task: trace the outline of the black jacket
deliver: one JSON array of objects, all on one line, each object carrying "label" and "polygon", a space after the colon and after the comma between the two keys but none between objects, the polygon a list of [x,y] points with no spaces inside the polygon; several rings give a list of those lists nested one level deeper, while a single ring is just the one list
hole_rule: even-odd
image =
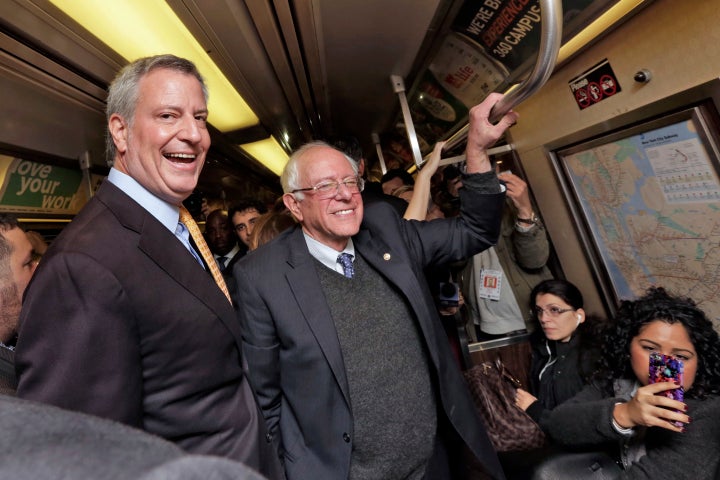
[{"label": "black jacket", "polygon": [[586,348],[582,340],[584,325],[580,325],[569,341],[565,343],[547,340],[540,329],[533,334],[532,343],[532,358],[529,381],[530,385],[530,392],[539,399],[528,407],[527,412],[536,422],[543,426],[543,420],[551,410],[577,394],[587,384],[587,380],[592,372],[596,356],[594,349]]}]

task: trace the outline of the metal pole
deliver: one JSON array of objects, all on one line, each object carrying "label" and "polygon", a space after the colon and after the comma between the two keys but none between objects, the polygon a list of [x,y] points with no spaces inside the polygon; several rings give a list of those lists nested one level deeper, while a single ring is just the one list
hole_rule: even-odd
[{"label": "metal pole", "polygon": [[91,163],[89,151],[85,151],[80,155],[79,160],[80,169],[81,169],[83,173],[83,177],[87,187],[88,193],[88,199],[92,198],[94,194],[92,186],[92,181],[90,173],[90,167]]},{"label": "metal pole", "polygon": [[382,148],[378,134],[373,132],[371,135],[372,140],[375,146],[377,155],[380,163],[381,170],[383,175],[387,172],[387,169],[382,151]]},{"label": "metal pole", "polygon": [[422,163],[422,153],[421,155],[419,144],[405,93],[405,88],[403,78],[397,75],[391,75],[390,79],[393,85],[394,92],[398,95],[404,120],[405,127],[415,163],[419,167]]}]

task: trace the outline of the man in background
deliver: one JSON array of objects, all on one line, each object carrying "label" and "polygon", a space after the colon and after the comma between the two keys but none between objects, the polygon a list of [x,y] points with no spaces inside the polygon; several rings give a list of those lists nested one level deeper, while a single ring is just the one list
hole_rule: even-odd
[{"label": "man in background", "polygon": [[255,223],[259,217],[267,212],[267,208],[262,202],[254,200],[244,200],[234,205],[230,210],[228,215],[231,221],[236,234],[246,248],[250,248],[250,237],[253,231]]},{"label": "man in background", "polygon": [[[204,233],[209,247],[226,282],[228,289],[232,296],[235,289],[234,279],[232,275],[232,268],[237,261],[244,255],[245,251],[240,248],[237,237],[233,232],[233,227],[225,211],[221,210],[214,210],[208,214]],[[237,304],[237,298],[233,298],[234,304]]]},{"label": "man in background", "polygon": [[476,255],[468,262],[461,275],[461,284],[469,315],[467,328],[472,340],[485,340],[535,331],[537,326],[533,316],[526,312],[531,303],[531,290],[542,281],[553,277],[547,265],[550,254],[550,247],[545,228],[541,220],[534,212],[527,184],[518,176],[508,171],[497,174],[505,185],[507,198],[501,226],[501,234],[496,245]]},{"label": "man in background", "polygon": [[108,151],[114,166],[96,194],[50,246],[27,292],[20,319],[16,361],[19,378],[18,396],[119,421],[171,440],[189,452],[221,456],[240,461],[271,479],[283,478],[280,464],[265,436],[265,427],[243,370],[239,327],[220,274],[215,280],[205,271],[216,269],[210,254],[194,221],[182,204],[195,188],[210,145],[206,86],[193,63],[169,54],[139,59],[124,68],[110,86],[107,103]]},{"label": "man in background", "polygon": [[16,381],[14,367],[14,350],[17,334],[17,324],[20,313],[23,294],[34,272],[37,265],[33,255],[33,248],[24,231],[19,227],[16,217],[10,214],[0,214],[0,393],[13,393],[16,386]]},{"label": "man in background", "polygon": [[393,170],[389,170],[382,176],[381,183],[383,192],[388,195],[392,195],[394,191],[403,186],[414,186],[414,179],[405,169],[394,169]]}]

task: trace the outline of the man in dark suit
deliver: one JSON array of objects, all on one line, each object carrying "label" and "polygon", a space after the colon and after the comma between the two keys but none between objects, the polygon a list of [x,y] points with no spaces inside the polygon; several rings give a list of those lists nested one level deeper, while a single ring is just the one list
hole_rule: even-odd
[{"label": "man in dark suit", "polygon": [[363,216],[362,185],[355,162],[341,152],[321,142],[310,143],[293,154],[283,173],[284,202],[300,224],[239,262],[233,270],[243,299],[239,313],[250,380],[255,390],[270,432],[279,445],[288,479],[430,479],[461,478],[464,474],[461,456],[466,446],[492,478],[504,478],[501,468],[453,358],[423,274],[425,267],[461,260],[491,246],[497,239],[505,196],[485,152],[517,118],[510,112],[495,127],[487,122],[489,111],[500,96],[494,94],[471,111],[462,217],[434,222],[405,222],[392,208],[381,201],[370,205]]},{"label": "man in dark suit", "polygon": [[265,439],[265,426],[243,371],[240,333],[231,304],[204,268],[188,238],[189,220],[179,223],[182,202],[194,189],[211,142],[207,128],[207,94],[202,78],[191,62],[169,55],[139,59],[123,69],[110,86],[107,107],[109,149],[115,164],[95,196],[51,245],[26,293],[20,320],[16,360],[19,396],[120,421],[169,439],[189,452],[224,456],[244,463],[271,478],[283,478],[278,458]]},{"label": "man in dark suit", "polygon": [[244,254],[246,250],[240,248],[237,237],[233,231],[233,226],[229,219],[228,214],[223,210],[218,209],[208,213],[206,221],[204,235],[211,252],[221,272],[230,292],[233,297],[233,303],[237,305],[238,299],[234,297],[235,283],[234,279],[232,275],[232,270],[235,264]]}]

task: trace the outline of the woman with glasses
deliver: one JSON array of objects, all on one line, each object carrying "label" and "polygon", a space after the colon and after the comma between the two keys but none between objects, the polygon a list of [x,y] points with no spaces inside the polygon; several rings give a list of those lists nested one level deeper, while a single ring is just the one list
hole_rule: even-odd
[{"label": "woman with glasses", "polygon": [[[603,336],[602,353],[599,364],[590,384],[572,399],[559,406],[549,414],[548,431],[553,440],[574,451],[546,461],[536,472],[534,479],[614,478],[633,479],[720,479],[720,339],[712,323],[693,300],[671,294],[659,287],[653,287],[637,300],[623,300],[612,324]],[[575,468],[583,457],[597,463],[600,453],[576,453],[578,449],[605,453],[610,460],[603,469],[606,475],[615,468],[615,476],[594,477]],[[657,363],[664,365],[660,370],[666,377],[652,384],[651,377],[657,370]],[[676,380],[671,370],[683,372]]]},{"label": "woman with glasses", "polygon": [[539,282],[531,292],[531,315],[537,319],[541,328],[533,334],[532,344],[533,352],[529,377],[530,392],[521,389],[517,391],[517,405],[524,410],[545,430],[544,424],[550,410],[577,394],[585,385],[592,370],[596,349],[584,348],[583,333],[586,314],[583,308],[583,297],[578,288],[567,280],[552,279]]},{"label": "woman with glasses", "polygon": [[[532,357],[529,375],[529,392],[519,387],[516,399],[518,407],[522,409],[547,433],[549,418],[553,409],[574,396],[583,389],[593,371],[597,349],[590,346],[588,341],[594,337],[588,330],[599,323],[595,318],[587,318],[581,293],[575,285],[563,279],[549,279],[536,284],[530,294],[530,316],[541,326],[533,331],[531,339]],[[507,478],[511,480],[522,480],[531,478],[537,466],[557,451],[557,446],[549,442],[545,447],[533,451],[507,452],[499,455]]]}]

